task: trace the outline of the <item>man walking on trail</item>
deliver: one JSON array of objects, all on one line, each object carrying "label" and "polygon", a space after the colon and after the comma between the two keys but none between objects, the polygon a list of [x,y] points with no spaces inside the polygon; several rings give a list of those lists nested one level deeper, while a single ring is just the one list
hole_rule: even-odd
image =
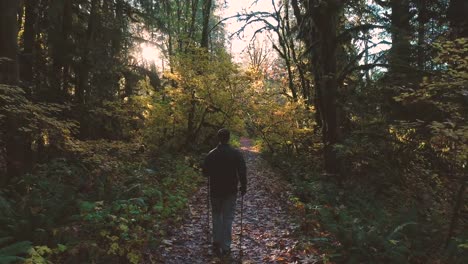
[{"label": "man walking on trail", "polygon": [[230,254],[230,249],[232,237],[232,224],[234,217],[239,181],[240,185],[241,196],[245,195],[247,182],[246,175],[246,167],[244,159],[240,151],[229,145],[230,133],[228,129],[224,129],[219,130],[217,135],[219,142],[218,146],[209,152],[203,164],[203,174],[209,178],[209,189],[212,209],[213,241],[213,247],[214,253],[218,256],[226,256]]}]

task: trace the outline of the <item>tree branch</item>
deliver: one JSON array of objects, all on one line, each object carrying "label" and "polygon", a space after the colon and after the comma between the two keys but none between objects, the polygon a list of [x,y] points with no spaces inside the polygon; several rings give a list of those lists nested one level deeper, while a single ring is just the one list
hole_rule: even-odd
[{"label": "tree branch", "polygon": [[386,68],[390,67],[390,65],[385,63],[374,63],[370,64],[365,64],[356,66],[351,68],[345,72],[342,73],[338,79],[338,83],[342,83],[348,74],[357,70],[369,70],[376,67],[382,67]]},{"label": "tree branch", "polygon": [[341,43],[347,40],[351,39],[353,34],[364,31],[368,31],[372,29],[378,28],[387,29],[388,27],[380,25],[372,24],[363,24],[353,27],[349,28],[342,32],[337,36],[337,41]]},{"label": "tree branch", "polygon": [[[339,74],[338,79],[339,80],[344,80],[345,76],[355,70],[350,70],[353,69],[351,65],[355,65],[363,56],[368,50],[375,47],[380,44],[382,43],[380,42],[376,43],[374,43],[374,44],[366,48],[357,55],[352,59],[350,61],[344,68],[342,72]],[[374,63],[376,62],[381,58],[378,58],[378,59],[374,61]]]}]

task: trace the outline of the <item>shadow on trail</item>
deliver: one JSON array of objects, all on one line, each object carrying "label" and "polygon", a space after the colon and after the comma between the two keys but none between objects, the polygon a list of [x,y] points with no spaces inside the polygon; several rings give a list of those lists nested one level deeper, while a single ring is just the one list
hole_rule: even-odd
[{"label": "shadow on trail", "polygon": [[207,210],[207,189],[206,184],[192,197],[187,214],[183,223],[178,229],[168,230],[169,238],[163,241],[163,245],[149,254],[149,261],[153,263],[172,263],[176,264],[187,263],[295,263],[306,263],[296,248],[298,244],[294,234],[298,227],[292,217],[287,211],[290,194],[288,184],[279,178],[253,147],[251,139],[241,138],[241,149],[247,164],[248,186],[247,193],[244,197],[243,226],[243,235],[242,246],[243,256],[240,262],[240,247],[239,243],[240,231],[240,196],[237,200],[236,214],[233,225],[232,255],[230,261],[225,260],[222,262],[214,256],[211,250],[211,243],[208,239]]}]

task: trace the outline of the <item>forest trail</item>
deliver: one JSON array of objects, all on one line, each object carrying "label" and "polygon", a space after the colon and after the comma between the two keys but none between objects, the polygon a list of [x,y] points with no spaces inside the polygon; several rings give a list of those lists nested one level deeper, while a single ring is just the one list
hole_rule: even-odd
[{"label": "forest trail", "polygon": [[[298,226],[292,215],[288,213],[290,190],[289,185],[277,175],[266,161],[262,159],[259,152],[254,148],[251,139],[241,138],[241,149],[247,164],[248,174],[248,186],[247,193],[244,197],[243,228],[243,239],[242,244],[243,252],[242,263],[315,263],[317,257],[305,255],[297,249],[298,241],[295,236]],[[207,237],[207,189],[205,185],[193,196],[189,206],[189,211],[182,226],[172,231],[169,238],[163,241],[163,246],[149,254],[151,262],[180,264],[183,263],[231,263],[221,261],[213,256]],[[233,226],[232,258],[239,263],[240,206],[240,196],[237,201],[236,215]]]}]

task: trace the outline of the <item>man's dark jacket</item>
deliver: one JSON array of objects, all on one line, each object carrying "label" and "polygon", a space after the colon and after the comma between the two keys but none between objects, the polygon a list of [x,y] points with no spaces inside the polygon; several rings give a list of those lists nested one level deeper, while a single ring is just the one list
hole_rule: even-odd
[{"label": "man's dark jacket", "polygon": [[203,166],[203,172],[205,176],[209,177],[211,197],[224,197],[237,193],[239,180],[241,184],[241,191],[245,192],[247,183],[246,174],[246,167],[244,159],[241,152],[227,144],[219,144],[217,147],[210,151],[205,159]]}]

